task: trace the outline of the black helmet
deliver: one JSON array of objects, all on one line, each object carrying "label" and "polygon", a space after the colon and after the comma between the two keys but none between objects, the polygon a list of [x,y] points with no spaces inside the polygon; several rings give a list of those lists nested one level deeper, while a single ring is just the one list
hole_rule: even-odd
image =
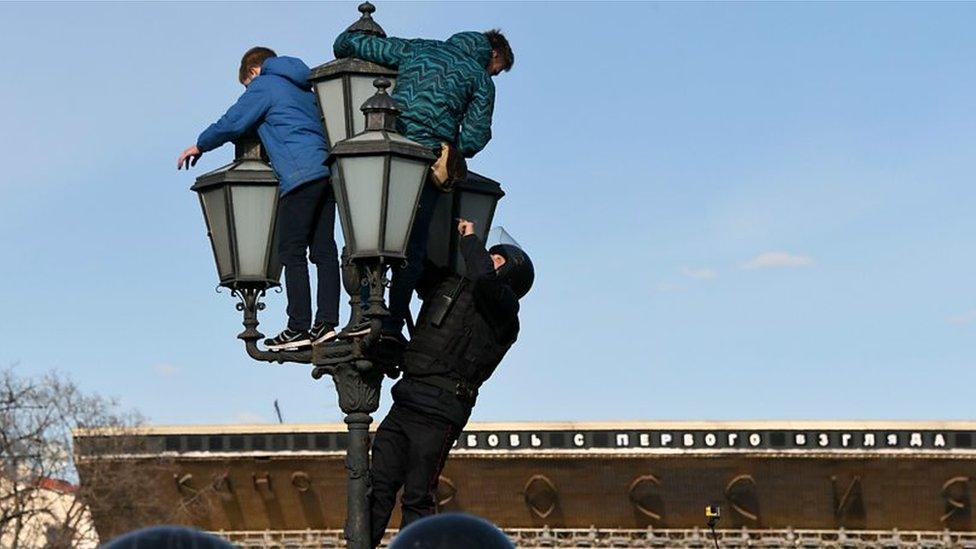
[{"label": "black helmet", "polygon": [[488,253],[500,255],[506,259],[505,263],[497,271],[497,277],[508,284],[519,298],[524,297],[531,288],[534,280],[534,269],[531,259],[521,248],[512,244],[502,243],[491,247]]},{"label": "black helmet", "polygon": [[233,549],[234,546],[225,540],[216,536],[181,526],[154,526],[128,533],[103,546],[106,549]]},{"label": "black helmet", "polygon": [[411,524],[400,532],[394,539],[388,549],[514,549],[514,545],[502,531],[488,521],[471,515],[459,513],[448,513],[428,517]]}]

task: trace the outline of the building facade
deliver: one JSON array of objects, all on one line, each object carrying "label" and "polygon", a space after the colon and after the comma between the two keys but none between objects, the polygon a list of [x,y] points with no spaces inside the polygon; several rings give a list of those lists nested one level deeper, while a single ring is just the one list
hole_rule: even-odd
[{"label": "building facade", "polygon": [[[471,423],[456,444],[439,483],[437,497],[440,510],[466,512],[489,518],[525,547],[698,547],[714,545],[703,514],[705,505],[719,505],[724,512],[717,531],[722,546],[851,546],[976,547],[971,504],[976,473],[976,422],[620,422],[612,423]],[[216,532],[244,546],[340,546],[345,511],[344,424],[162,427],[141,430],[138,450],[125,455],[99,456],[97,432],[78,436],[79,467],[84,481],[85,460],[166,461],[169,467],[148,487],[177,511],[173,520]],[[93,517],[100,532],[112,533],[112,515]]]}]

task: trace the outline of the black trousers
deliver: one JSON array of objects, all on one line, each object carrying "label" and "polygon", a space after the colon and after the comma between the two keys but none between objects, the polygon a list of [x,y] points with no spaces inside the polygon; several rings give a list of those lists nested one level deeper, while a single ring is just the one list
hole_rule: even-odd
[{"label": "black trousers", "polygon": [[389,309],[392,317],[388,323],[388,329],[395,331],[401,331],[406,318],[410,315],[410,302],[414,291],[422,275],[426,261],[430,227],[440,191],[439,192],[429,180],[424,183],[406,251],[407,261],[405,265],[392,269],[392,282],[389,293]]},{"label": "black trousers", "polygon": [[303,331],[311,328],[312,320],[310,286],[308,267],[309,258],[317,269],[317,307],[314,320],[334,326],[338,325],[339,301],[339,264],[334,232],[336,204],[331,184],[327,179],[302,184],[279,199],[277,219],[279,261],[284,265],[285,284],[288,302],[288,329]]},{"label": "black trousers", "polygon": [[402,516],[401,528],[421,518],[434,514],[436,509],[434,494],[441,471],[451,448],[460,433],[460,428],[446,421],[394,403],[389,413],[380,425],[373,440],[371,468],[372,478],[372,489],[370,498],[371,514],[372,547],[378,546],[391,517],[397,492],[402,488],[401,504]]}]

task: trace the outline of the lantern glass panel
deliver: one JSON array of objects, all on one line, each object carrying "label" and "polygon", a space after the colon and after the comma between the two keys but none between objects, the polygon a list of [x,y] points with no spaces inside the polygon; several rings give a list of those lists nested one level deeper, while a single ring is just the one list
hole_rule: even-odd
[{"label": "lantern glass panel", "polygon": [[348,225],[345,213],[349,211],[344,195],[345,184],[342,177],[342,173],[337,164],[331,165],[331,178],[330,182],[337,205],[337,211],[340,222],[342,233],[346,241],[346,245],[352,252],[351,233],[351,227]]},{"label": "lantern glass panel", "polygon": [[379,221],[382,209],[383,174],[386,155],[341,158],[338,162],[342,175],[342,183],[348,202],[347,206],[351,223],[353,245],[351,249],[352,253],[360,251],[379,250],[380,244],[379,237],[380,225]]},{"label": "lantern glass panel", "polygon": [[237,185],[231,187],[231,192],[239,268],[238,277],[267,278],[269,244],[273,234],[273,223],[276,204],[277,187],[267,186]]},{"label": "lantern glass panel", "polygon": [[330,148],[337,142],[347,137],[346,120],[346,109],[343,101],[344,97],[341,77],[329,80],[318,82],[316,91],[325,122],[327,138]]},{"label": "lantern glass panel", "polygon": [[385,239],[385,250],[394,253],[404,254],[416,205],[426,179],[428,166],[425,162],[393,156],[391,160],[390,169],[390,177]]},{"label": "lantern glass panel", "polygon": [[494,207],[497,201],[497,197],[485,194],[472,192],[466,192],[460,189],[457,191],[463,193],[460,197],[459,217],[466,219],[475,223],[475,234],[484,241],[489,229],[488,222],[492,216]]},{"label": "lantern glass panel", "polygon": [[229,227],[227,215],[227,206],[223,188],[218,187],[201,193],[203,207],[210,233],[210,237],[213,245],[219,278],[223,279],[233,273],[233,268],[230,243],[231,237],[229,233]]},{"label": "lantern glass panel", "polygon": [[456,222],[452,223],[452,211],[453,193],[438,193],[437,200],[430,227],[428,241],[428,259],[439,267],[446,267],[449,261],[452,231],[456,231]]},{"label": "lantern glass panel", "polygon": [[[377,75],[366,75],[358,74],[350,76],[351,103],[353,115],[353,124],[352,133],[350,136],[359,134],[365,130],[365,116],[361,113],[360,108],[365,102],[375,94],[377,90],[373,83]],[[392,94],[395,83],[395,79],[390,79],[392,84],[387,93]]]}]

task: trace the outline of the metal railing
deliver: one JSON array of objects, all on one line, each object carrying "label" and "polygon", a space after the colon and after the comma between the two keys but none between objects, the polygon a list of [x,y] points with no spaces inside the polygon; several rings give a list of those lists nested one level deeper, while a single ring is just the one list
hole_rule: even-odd
[{"label": "metal railing", "polygon": [[[751,529],[717,529],[718,545],[724,549],[765,548],[836,549],[976,549],[976,532],[875,530],[857,530]],[[549,548],[588,548],[593,547],[620,548],[697,549],[709,549],[715,545],[710,531],[703,528],[681,529],[593,529],[542,528],[538,529],[505,529],[506,533],[517,547],[524,549]],[[342,530],[269,530],[265,531],[224,531],[212,532],[243,548],[278,548],[285,549],[340,548],[345,546]],[[387,545],[397,531],[388,530],[382,546]]]}]

